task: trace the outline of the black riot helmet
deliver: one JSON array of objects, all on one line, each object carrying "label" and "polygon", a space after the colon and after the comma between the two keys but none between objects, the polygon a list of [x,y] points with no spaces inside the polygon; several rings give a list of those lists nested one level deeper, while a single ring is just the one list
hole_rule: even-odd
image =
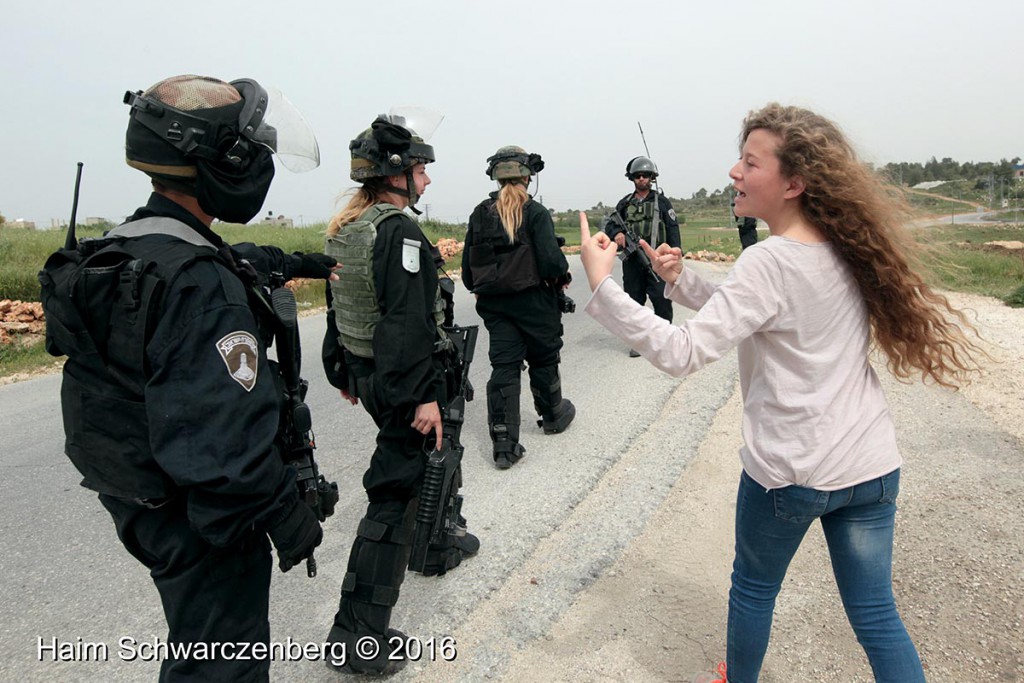
[{"label": "black riot helmet", "polygon": [[412,168],[420,163],[427,164],[436,161],[433,147],[426,142],[444,118],[440,113],[417,107],[393,108],[389,114],[378,115],[369,128],[360,133],[349,143],[350,159],[350,179],[361,182],[373,179],[405,174],[407,179],[407,191],[391,189],[407,196],[411,208],[417,213],[415,205],[419,198],[415,191],[415,184],[412,177]]},{"label": "black riot helmet", "polygon": [[540,155],[536,154],[528,154],[523,148],[509,145],[499,148],[496,153],[487,159],[488,166],[486,172],[491,179],[496,181],[526,178],[535,175],[543,169],[545,165]]},{"label": "black riot helmet", "polygon": [[224,221],[246,223],[259,213],[274,175],[273,153],[290,169],[299,173],[319,166],[319,152],[315,137],[299,112],[278,91],[266,89],[252,79],[242,79],[227,83],[218,79],[193,75],[182,75],[163,80],[145,91],[125,92],[124,102],[132,107],[126,137],[126,162],[167,187],[195,196],[203,211]]},{"label": "black riot helmet", "polygon": [[625,176],[632,181],[635,173],[650,173],[653,180],[658,176],[657,168],[653,161],[646,157],[642,156],[636,156],[627,163]]}]

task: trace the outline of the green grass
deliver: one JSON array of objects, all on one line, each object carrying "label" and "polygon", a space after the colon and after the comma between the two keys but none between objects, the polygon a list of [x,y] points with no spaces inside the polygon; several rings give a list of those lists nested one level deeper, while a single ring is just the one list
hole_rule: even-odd
[{"label": "green grass", "polygon": [[925,251],[925,263],[930,268],[938,286],[956,291],[970,292],[998,298],[1010,304],[1012,300],[1019,299],[1024,282],[1024,251],[1014,254],[985,247],[985,242],[998,241],[1024,241],[1024,226],[1004,224],[989,226],[969,226],[941,225],[915,230],[914,235],[918,240],[932,248],[931,252]]},{"label": "green grass", "polygon": [[1007,305],[1016,308],[1020,308],[1024,307],[1024,285],[1021,285],[1004,300]]},{"label": "green grass", "polygon": [[[40,286],[37,277],[49,254],[63,246],[65,235],[63,231],[46,231],[0,228],[0,299],[6,298],[33,301],[38,300]],[[101,233],[83,229],[78,234],[84,237],[98,237]]]},{"label": "green grass", "polygon": [[[1024,306],[1024,257],[988,250],[982,244],[991,241],[1024,241],[1024,225],[1008,223],[977,226],[951,225],[938,220],[934,226],[915,230],[915,238],[933,247],[933,252],[925,261],[934,274],[933,284],[946,289],[971,292],[999,298],[1012,306]],[[63,245],[64,232],[0,229],[0,297],[33,301],[38,299],[39,287],[36,275],[50,253]],[[256,224],[252,226],[217,224],[215,229],[228,243],[247,242],[276,245],[288,253],[295,251],[322,252],[326,226],[322,224],[290,229]],[[720,207],[705,207],[691,215],[681,227],[683,251],[710,250],[738,256],[741,250],[737,231]],[[0,376],[37,369],[54,361],[40,343],[29,346],[17,344],[0,347]],[[423,221],[421,225],[428,238],[435,243],[440,237],[464,240],[466,225]],[[295,292],[300,311],[319,307],[324,303],[323,283],[311,280]],[[556,222],[556,233],[565,237],[568,245],[579,245],[579,224],[575,217]],[[951,206],[948,200],[926,198],[913,202],[918,211],[929,213],[929,206]],[[603,212],[589,211],[592,229],[603,223]],[[78,237],[99,237],[99,231],[79,228]],[[758,239],[765,239],[768,233],[762,228]]]},{"label": "green grass", "polygon": [[0,377],[5,377],[19,373],[36,371],[48,365],[62,362],[48,354],[45,350],[42,336],[38,339],[29,341],[16,338],[13,344],[0,345]]}]

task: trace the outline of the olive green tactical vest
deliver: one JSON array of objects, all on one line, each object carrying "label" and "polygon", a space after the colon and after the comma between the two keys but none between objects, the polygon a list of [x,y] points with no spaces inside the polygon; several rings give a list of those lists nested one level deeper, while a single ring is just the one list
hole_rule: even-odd
[{"label": "olive green tactical vest", "polygon": [[650,242],[654,221],[654,216],[658,206],[658,198],[642,202],[633,196],[627,204],[625,214],[625,221],[629,227],[637,236]]},{"label": "olive green tactical vest", "polygon": [[[331,283],[336,325],[342,345],[354,355],[364,358],[373,358],[372,340],[380,314],[373,274],[373,250],[379,224],[393,215],[405,215],[396,207],[387,203],[379,203],[367,209],[358,219],[343,226],[336,235],[326,238],[325,253],[335,258],[342,267],[338,272],[339,280]],[[433,313],[439,330],[443,321],[444,305],[439,288],[436,295]]]}]

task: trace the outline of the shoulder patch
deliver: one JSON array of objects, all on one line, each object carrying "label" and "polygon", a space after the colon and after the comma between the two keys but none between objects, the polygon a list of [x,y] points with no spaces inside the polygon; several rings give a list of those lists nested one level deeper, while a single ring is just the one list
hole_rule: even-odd
[{"label": "shoulder patch", "polygon": [[419,255],[421,244],[418,240],[414,240],[403,238],[402,265],[407,272],[415,274],[419,272],[420,268],[420,260]]},{"label": "shoulder patch", "polygon": [[669,209],[668,214],[669,218],[672,220],[677,220],[677,217],[675,212],[674,209]]},{"label": "shoulder patch", "polygon": [[227,334],[216,343],[216,348],[226,365],[229,376],[243,387],[249,393],[256,383],[258,367],[257,344],[255,337],[247,331],[240,330]]}]

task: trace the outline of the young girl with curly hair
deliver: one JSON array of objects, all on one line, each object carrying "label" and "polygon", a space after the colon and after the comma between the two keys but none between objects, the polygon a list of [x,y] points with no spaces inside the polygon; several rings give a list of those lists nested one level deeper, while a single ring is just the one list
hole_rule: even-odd
[{"label": "young girl with curly hair", "polygon": [[737,495],[735,556],[729,602],[726,663],[716,680],[743,683],[757,681],[769,639],[775,602],[789,564],[812,522],[820,520],[845,611],[878,681],[912,683],[924,680],[920,659],[898,613],[891,585],[893,533],[901,465],[894,425],[878,378],[868,359],[873,349],[884,354],[890,371],[902,381],[917,376],[945,387],[957,387],[970,378],[983,351],[973,339],[970,322],[919,276],[912,243],[903,233],[904,205],[897,194],[860,160],[836,124],[810,110],[773,104],[750,113],[743,123],[740,158],[730,172],[736,194],[736,215],[757,217],[768,223],[771,237],[745,250],[723,283],[714,286],[683,266],[680,249],[645,247],[671,299],[698,312],[676,328],[633,302],[610,277],[616,246],[600,233],[591,238],[582,214],[583,260],[594,295],[585,310],[660,369],[678,377],[692,373],[738,346],[738,366],[744,405],[742,471]]}]

